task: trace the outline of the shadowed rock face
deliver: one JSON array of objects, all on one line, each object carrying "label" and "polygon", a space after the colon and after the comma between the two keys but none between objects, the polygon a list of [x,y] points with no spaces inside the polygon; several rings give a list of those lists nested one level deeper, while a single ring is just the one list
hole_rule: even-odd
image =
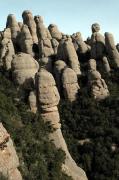
[{"label": "shadowed rock face", "polygon": [[84,42],[80,32],[76,32],[78,33],[75,33],[72,35],[72,39],[75,49],[76,50],[78,54],[84,54],[88,52],[89,50],[90,52],[91,47]]},{"label": "shadowed rock face", "polygon": [[89,71],[88,75],[89,85],[91,93],[91,94],[95,99],[100,100],[104,99],[109,96],[109,91],[107,86],[104,80],[104,79],[101,78],[101,74],[96,70],[96,61],[94,59],[90,59],[89,64]]},{"label": "shadowed rock face", "polygon": [[60,120],[59,113],[57,108],[60,98],[58,91],[56,87],[55,81],[52,75],[44,69],[41,69],[37,74],[36,78],[37,94],[37,98],[40,114],[41,112],[41,116],[45,122],[49,121],[51,124],[53,128],[55,128],[56,129],[52,132],[54,133],[50,133],[49,137],[54,143],[57,148],[61,148],[66,154],[66,158],[64,163],[62,166],[63,171],[73,178],[75,180],[85,180],[87,179],[84,172],[77,166],[75,162],[70,155],[68,150],[64,139],[60,128]]},{"label": "shadowed rock face", "polygon": [[97,23],[93,23],[95,24],[92,24],[91,30],[92,28],[92,33],[99,32],[100,30],[100,25]]},{"label": "shadowed rock face", "polygon": [[22,180],[22,178],[20,173],[18,169],[17,169],[19,165],[19,161],[17,155],[12,141],[9,134],[8,134],[6,130],[3,126],[1,122],[0,124],[0,173],[4,174],[2,175],[4,176],[9,180]]},{"label": "shadowed rock face", "polygon": [[4,30],[2,35],[2,39],[0,43],[1,46],[0,51],[0,61],[1,65],[3,65],[5,69],[6,70],[10,70],[11,68],[11,62],[15,54],[15,52],[12,40],[11,39],[11,33],[10,28],[8,28]]},{"label": "shadowed rock face", "polygon": [[63,89],[62,90],[63,87],[62,82],[61,77],[62,79],[62,73],[65,67],[67,66],[65,62],[61,60],[59,60],[55,62],[54,67],[54,75],[57,87],[60,94],[61,96]]},{"label": "shadowed rock face", "polygon": [[106,49],[108,53],[108,57],[109,57],[111,62],[114,67],[119,67],[119,53],[117,49],[116,50],[116,45],[115,44],[113,35],[111,33],[107,33],[106,31],[105,36]]}]

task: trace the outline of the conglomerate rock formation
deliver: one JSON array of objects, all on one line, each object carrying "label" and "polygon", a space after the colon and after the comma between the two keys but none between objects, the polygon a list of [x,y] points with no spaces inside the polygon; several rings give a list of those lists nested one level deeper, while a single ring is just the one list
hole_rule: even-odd
[{"label": "conglomerate rock formation", "polygon": [[49,136],[52,141],[53,139],[53,141],[57,148],[61,148],[66,154],[66,158],[64,163],[62,166],[63,171],[65,172],[74,179],[76,180],[80,179],[81,180],[87,179],[82,169],[77,166],[75,162],[72,158],[67,148],[67,146],[64,140],[60,127],[61,127],[59,114],[57,106],[59,102],[60,98],[58,91],[56,87],[55,81],[51,73],[43,69],[42,69],[37,73],[36,78],[37,94],[38,106],[40,107],[38,107],[41,114],[42,119],[46,122],[49,121],[51,124],[54,129],[55,127],[55,129]]},{"label": "conglomerate rock formation", "polygon": [[1,122],[0,124],[0,172],[3,176],[9,180],[22,180],[21,174],[20,173],[18,169],[17,169],[19,165],[19,161],[17,155],[12,141],[9,134],[8,134],[6,130],[3,126]]},{"label": "conglomerate rock formation", "polygon": [[[75,180],[83,180],[87,179],[83,170],[76,165],[69,152],[61,131],[60,117],[59,115],[58,108],[59,100],[65,99],[71,103],[76,101],[80,101],[80,92],[84,93],[80,84],[82,78],[86,78],[89,79],[85,83],[86,92],[96,100],[100,101],[106,98],[110,95],[107,84],[108,84],[106,77],[110,77],[112,72],[119,68],[119,45],[115,45],[114,39],[112,34],[106,32],[104,36],[100,32],[100,26],[98,23],[94,23],[91,28],[93,34],[85,41],[84,41],[80,32],[77,32],[71,35],[64,34],[59,30],[57,25],[51,23],[47,28],[44,24],[43,19],[40,15],[34,16],[29,10],[25,10],[22,15],[23,22],[18,22],[13,14],[8,15],[6,26],[4,30],[0,32],[0,65],[12,80],[21,94],[22,100],[27,99],[30,109],[34,114],[38,109],[38,111],[45,122],[49,121],[55,130],[48,136],[53,141],[57,148],[64,150],[66,157],[64,164],[62,165],[62,169]],[[13,180],[17,175],[19,180],[21,177],[16,168],[18,167],[18,160],[16,160],[14,166],[11,165],[7,164],[6,168],[5,170],[0,162],[0,169],[3,173],[14,169]],[[0,133],[5,130],[1,126]],[[3,159],[2,159],[4,165],[7,161]],[[15,152],[13,157],[17,159],[16,156]],[[9,139],[8,144],[12,141]]]}]

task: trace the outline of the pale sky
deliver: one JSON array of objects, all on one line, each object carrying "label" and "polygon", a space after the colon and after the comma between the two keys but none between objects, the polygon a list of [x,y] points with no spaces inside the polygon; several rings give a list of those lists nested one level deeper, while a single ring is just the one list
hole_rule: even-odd
[{"label": "pale sky", "polygon": [[6,23],[7,15],[11,13],[16,15],[17,21],[22,21],[22,12],[25,10],[31,10],[34,16],[35,15],[40,15],[44,17],[44,22],[47,27],[50,23],[52,23],[57,24],[59,28],[60,31],[67,34],[71,34],[75,32],[80,31],[81,32],[84,39],[91,35],[91,24],[97,22],[100,24],[101,28],[101,33],[108,32],[109,32],[113,33],[116,42],[119,42],[119,0],[57,0],[5,0],[0,0],[0,30],[4,29]]}]

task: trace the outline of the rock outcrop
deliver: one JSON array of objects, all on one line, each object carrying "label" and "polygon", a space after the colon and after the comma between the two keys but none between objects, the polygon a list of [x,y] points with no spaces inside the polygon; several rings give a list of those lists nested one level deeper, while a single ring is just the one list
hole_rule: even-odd
[{"label": "rock outcrop", "polygon": [[90,51],[91,47],[83,41],[83,39],[80,32],[76,32],[78,33],[75,33],[72,35],[72,39],[75,49],[79,56],[81,54],[82,55],[83,54],[84,55],[88,52]]},{"label": "rock outcrop", "polygon": [[106,48],[108,55],[109,58],[112,65],[113,66],[117,68],[119,67],[119,53],[117,49],[116,50],[116,45],[115,44],[113,35],[111,33],[107,33],[106,31],[105,36]]},{"label": "rock outcrop", "polygon": [[11,32],[10,28],[5,29],[2,33],[2,39],[0,45],[1,45],[0,52],[0,64],[4,66],[5,70],[10,70],[11,68],[11,62],[15,54],[15,52],[12,40],[11,39]]},{"label": "rock outcrop", "polygon": [[15,150],[14,146],[9,134],[8,134],[6,130],[3,126],[1,122],[0,124],[0,172],[6,179],[11,180],[22,180],[22,177],[18,169],[17,169],[19,165],[19,162],[18,157]]},{"label": "rock outcrop", "polygon": [[54,78],[53,77],[50,73],[43,69],[42,69],[37,73],[36,80],[37,92],[38,108],[42,118],[44,121],[45,122],[50,122],[53,128],[55,128],[53,132],[51,133],[50,133],[49,137],[53,142],[57,148],[61,148],[65,153],[66,154],[66,158],[64,163],[62,166],[63,171],[73,178],[75,180],[85,180],[87,179],[85,174],[83,170],[77,166],[75,162],[72,158],[68,150],[64,139],[60,128],[61,127],[59,114],[58,111],[57,106],[59,102],[60,98],[58,91],[56,87]]},{"label": "rock outcrop", "polygon": [[39,50],[39,56],[40,58],[45,57],[52,56],[54,53],[51,42],[51,36],[49,30],[44,26],[43,22],[43,18],[40,16],[35,16],[35,18],[34,18],[36,23],[37,29],[38,42]]},{"label": "rock outcrop", "polygon": [[80,86],[79,88],[77,76],[75,72],[70,68],[67,68],[67,67],[63,70],[62,77],[63,91],[65,99],[66,99],[71,102],[73,102],[77,100],[79,92]]},{"label": "rock outcrop", "polygon": [[33,15],[32,15],[31,11],[27,10],[25,10],[22,14],[23,19],[23,23],[27,25],[30,31],[32,37],[33,43],[38,43],[38,40],[36,30],[36,26]]},{"label": "rock outcrop", "polygon": [[92,24],[92,29],[91,44],[91,58],[98,59],[102,59],[105,54],[105,41],[104,36],[103,36],[99,33],[100,29],[100,25],[96,23],[94,24]]},{"label": "rock outcrop", "polygon": [[58,25],[52,24],[51,23],[48,27],[49,30],[52,37],[53,38],[57,40],[58,41],[60,41],[62,38],[62,34],[59,30],[57,26]]},{"label": "rock outcrop", "polygon": [[38,62],[34,59],[31,55],[23,53],[18,53],[20,54],[16,55],[12,61],[12,67],[13,79],[16,85],[17,85],[23,88],[24,89],[28,90],[32,90],[34,86],[34,79],[35,75],[39,68]]},{"label": "rock outcrop", "polygon": [[17,38],[20,32],[20,28],[17,21],[16,20],[15,16],[13,14],[9,14],[7,18],[6,28],[10,28],[11,32],[11,37],[14,44],[18,43],[17,42]]},{"label": "rock outcrop", "polygon": [[23,52],[29,54],[33,56],[33,42],[32,37],[30,33],[29,29],[27,25],[22,25],[21,32],[19,35],[18,42],[19,42],[19,46],[21,50],[21,52]]},{"label": "rock outcrop", "polygon": [[96,61],[94,59],[90,59],[89,64],[89,74],[88,72],[89,87],[91,92],[91,96],[92,95],[94,99],[100,100],[104,99],[109,96],[109,91],[107,86],[104,80],[104,79],[101,78],[101,74],[96,70]]},{"label": "rock outcrop", "polygon": [[61,60],[59,60],[55,62],[54,67],[54,75],[57,87],[60,94],[62,94],[63,89],[62,80],[62,74],[65,67],[67,66],[65,62]]},{"label": "rock outcrop", "polygon": [[76,55],[76,51],[74,47],[74,46],[70,37],[67,38],[67,36],[63,36],[62,40],[60,42],[58,49],[57,58],[60,59],[64,60],[68,66],[74,70],[76,72],[77,76],[80,76],[81,75],[80,66],[80,65],[77,54]]}]

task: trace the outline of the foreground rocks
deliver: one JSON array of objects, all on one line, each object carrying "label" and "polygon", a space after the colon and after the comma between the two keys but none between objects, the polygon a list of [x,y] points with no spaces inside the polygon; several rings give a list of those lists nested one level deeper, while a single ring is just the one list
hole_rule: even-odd
[{"label": "foreground rocks", "polygon": [[0,124],[0,172],[3,176],[9,180],[22,180],[22,177],[18,169],[17,169],[19,165],[19,162],[18,157],[15,150],[14,146],[9,134],[8,134],[6,130],[3,126],[1,122]]}]

